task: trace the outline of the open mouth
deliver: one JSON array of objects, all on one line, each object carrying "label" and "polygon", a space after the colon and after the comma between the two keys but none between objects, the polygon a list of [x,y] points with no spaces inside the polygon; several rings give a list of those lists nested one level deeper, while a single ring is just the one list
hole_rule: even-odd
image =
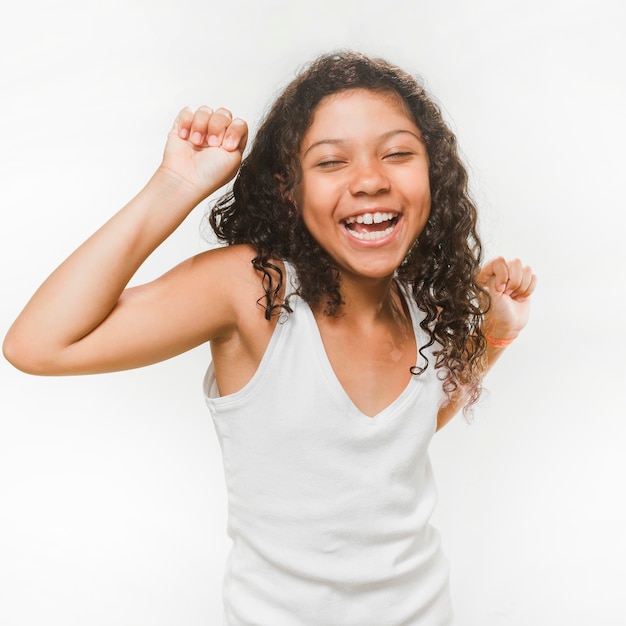
[{"label": "open mouth", "polygon": [[360,240],[367,241],[373,241],[387,237],[392,233],[398,221],[399,214],[391,212],[376,212],[372,213],[365,213],[347,218],[343,222],[348,233],[352,236]]}]

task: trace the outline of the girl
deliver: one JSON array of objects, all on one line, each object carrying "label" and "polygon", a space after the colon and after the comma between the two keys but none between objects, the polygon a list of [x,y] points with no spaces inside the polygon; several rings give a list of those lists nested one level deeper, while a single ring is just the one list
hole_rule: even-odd
[{"label": "girl", "polygon": [[[436,498],[427,450],[431,436],[461,408],[467,409],[479,398],[482,376],[525,326],[536,277],[518,261],[493,260],[480,268],[481,248],[476,229],[476,210],[467,193],[467,175],[457,155],[455,139],[422,87],[409,75],[382,60],[347,52],[320,57],[289,85],[268,114],[246,159],[241,162],[248,126],[225,109],[181,110],[169,134],[162,163],[143,190],[64,262],[41,286],[9,331],[4,344],[5,356],[18,368],[34,374],[82,374],[150,365],[210,340],[213,359],[205,380],[205,395],[221,442],[229,500],[229,534],[234,542],[223,587],[226,625],[400,626],[449,624],[451,619],[447,566],[429,520]],[[125,288],[139,266],[200,202],[237,174],[232,191],[217,202],[209,218],[217,235],[227,246],[194,256],[149,285]]]}]

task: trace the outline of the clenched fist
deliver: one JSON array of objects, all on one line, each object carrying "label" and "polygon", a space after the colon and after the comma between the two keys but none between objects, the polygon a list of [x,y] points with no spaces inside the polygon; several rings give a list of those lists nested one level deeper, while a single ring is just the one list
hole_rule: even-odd
[{"label": "clenched fist", "polygon": [[176,176],[185,184],[191,185],[203,199],[233,179],[240,166],[248,135],[248,128],[246,122],[239,118],[233,118],[231,112],[224,108],[213,109],[207,106],[202,106],[195,111],[187,107],[179,113],[168,136],[162,163],[160,169]]}]

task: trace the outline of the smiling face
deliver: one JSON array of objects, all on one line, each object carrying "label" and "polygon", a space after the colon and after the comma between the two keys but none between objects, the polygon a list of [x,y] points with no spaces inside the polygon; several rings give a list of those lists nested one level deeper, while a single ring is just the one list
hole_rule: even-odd
[{"label": "smiling face", "polygon": [[426,224],[430,209],[430,194],[427,153],[419,130],[405,108],[400,97],[392,93],[354,89],[325,97],[316,108],[311,125],[302,140],[300,154],[302,177],[295,198],[309,232],[334,260],[343,275],[376,278],[392,277]]}]

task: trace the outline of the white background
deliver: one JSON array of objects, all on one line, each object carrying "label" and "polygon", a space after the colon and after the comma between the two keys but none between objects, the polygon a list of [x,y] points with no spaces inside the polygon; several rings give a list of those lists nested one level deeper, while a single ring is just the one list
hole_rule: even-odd
[{"label": "white background", "polygon": [[[481,211],[481,230],[488,253],[523,258],[541,277],[529,326],[486,380],[488,389],[471,426],[459,417],[436,437],[431,450],[441,494],[436,520],[452,567],[452,589],[460,626],[608,626],[626,623],[626,567],[624,346],[624,160],[626,93],[624,82],[626,5],[618,0],[449,1],[294,1],[111,0],[107,2],[35,0],[13,4],[0,21],[0,263],[1,273],[0,332],[4,333],[31,293],[57,263],[140,189],[157,165],[170,123],[182,105],[226,105],[255,127],[266,105],[303,62],[331,48],[351,47],[382,56],[422,76],[443,107],[471,169],[472,186]],[[154,626],[218,624],[221,612],[220,581],[228,544],[225,533],[225,498],[219,449],[199,387],[210,354],[205,346],[168,362],[138,371],[94,377],[55,379],[29,377],[0,362],[0,623],[4,626]],[[199,230],[203,208],[197,210],[140,271],[136,281],[148,280],[203,247]]]}]

